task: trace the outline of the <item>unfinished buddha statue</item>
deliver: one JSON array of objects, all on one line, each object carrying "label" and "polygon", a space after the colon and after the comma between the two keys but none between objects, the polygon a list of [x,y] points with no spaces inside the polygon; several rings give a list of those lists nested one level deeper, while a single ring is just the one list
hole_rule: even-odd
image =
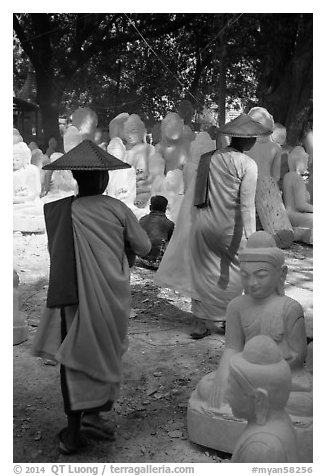
[{"label": "unfinished buddha statue", "polygon": [[289,172],[284,176],[283,183],[283,199],[289,218],[294,230],[295,241],[302,241],[312,245],[313,241],[313,206],[310,202],[310,196],[303,178],[308,166],[308,155],[301,146],[296,146],[290,153],[288,158],[289,168]]},{"label": "unfinished buddha statue", "polygon": [[287,248],[292,244],[294,236],[293,230],[282,200],[281,192],[278,185],[281,177],[281,165],[282,149],[280,145],[272,140],[272,135],[274,127],[274,120],[272,115],[263,107],[254,107],[249,111],[248,115],[253,119],[263,125],[270,130],[270,134],[258,138],[254,145],[247,153],[248,156],[254,159],[258,167],[258,174],[255,199],[256,211],[259,218],[257,221],[257,229],[263,229],[272,234],[276,241],[278,246],[282,248]]},{"label": "unfinished buddha statue", "polygon": [[164,159],[156,152],[155,147],[145,142],[146,129],[145,125],[138,115],[132,113],[124,123],[124,134],[126,141],[126,150],[125,161],[131,165],[136,171],[136,194],[135,205],[141,209],[148,205],[151,194],[151,189],[153,182],[158,175],[164,176]]},{"label": "unfinished buddha statue", "polygon": [[[44,178],[44,195],[42,199],[45,203],[49,202],[68,196],[73,195],[77,193],[77,181],[74,179],[70,170],[46,170]],[[63,143],[65,154],[81,143],[83,139],[82,133],[80,131],[76,126],[69,126],[65,131],[63,138]],[[50,161],[51,162],[55,161],[63,155],[61,152],[55,152],[51,154]]]},{"label": "unfinished buddha statue", "polygon": [[165,173],[171,170],[178,169],[182,170],[186,163],[191,160],[190,151],[190,147],[191,141],[195,139],[194,133],[190,130],[189,126],[185,126],[183,120],[177,113],[169,112],[161,122],[161,141],[156,145],[156,149],[161,155],[165,162]]},{"label": "unfinished buddha statue", "polygon": [[274,127],[274,122],[273,117],[265,108],[259,107],[254,107],[249,111],[248,115],[258,122],[259,122],[267,128],[271,130],[271,135],[259,137],[254,145],[247,153],[247,154],[256,161],[258,168],[258,178],[268,177],[272,176],[277,183],[280,178],[280,155],[282,151],[281,146],[272,140],[272,134]]},{"label": "unfinished buddha statue", "polygon": [[31,159],[31,152],[26,143],[20,142],[13,145],[13,225],[14,231],[29,232],[45,232],[45,226],[43,212],[43,204],[40,198],[41,190],[41,179],[38,167],[30,163]]},{"label": "unfinished buddha statue", "polygon": [[14,187],[13,203],[19,208],[27,206],[38,201],[41,191],[41,183],[39,170],[36,166],[31,164],[31,152],[26,143],[20,142],[13,145],[13,175]]},{"label": "unfinished buddha statue", "polygon": [[199,161],[201,156],[206,153],[212,151],[216,149],[216,144],[214,140],[212,140],[208,132],[202,131],[196,135],[195,140],[192,141],[190,145],[190,159],[185,165],[183,169],[184,187],[185,191],[187,189],[191,181],[196,173]]},{"label": "unfinished buddha statue", "polygon": [[236,354],[231,358],[228,384],[227,397],[234,416],[247,420],[247,425],[236,444],[232,456],[231,463],[298,463],[296,434],[292,422],[284,409],[290,393],[291,383],[291,373],[289,365],[284,359],[278,346],[269,336],[259,335],[247,341],[242,352]]},{"label": "unfinished buddha statue", "polygon": [[[312,425],[313,394],[312,385],[312,375],[305,369],[305,361],[307,353],[307,344],[304,317],[302,306],[296,301],[284,295],[284,286],[287,270],[285,265],[283,252],[276,245],[275,241],[271,235],[263,231],[259,231],[252,234],[249,238],[245,249],[239,253],[240,269],[245,294],[236,297],[229,303],[226,314],[226,333],[225,348],[217,370],[203,377],[192,394],[188,405],[188,430],[191,440],[210,446],[209,441],[201,441],[206,438],[202,432],[198,438],[197,429],[202,417],[205,421],[205,430],[213,426],[215,432],[223,427],[226,417],[232,413],[226,397],[226,391],[230,369],[230,362],[233,356],[242,351],[247,341],[256,335],[265,335],[271,337],[279,347],[282,356],[290,367],[292,379],[289,398],[286,406],[286,410],[294,422],[302,422],[306,425]],[[225,451],[225,449],[216,447],[213,442],[213,447]],[[308,434],[307,439],[311,438],[312,433]],[[303,445],[309,446],[306,440]],[[228,443],[232,446],[232,441]]]}]

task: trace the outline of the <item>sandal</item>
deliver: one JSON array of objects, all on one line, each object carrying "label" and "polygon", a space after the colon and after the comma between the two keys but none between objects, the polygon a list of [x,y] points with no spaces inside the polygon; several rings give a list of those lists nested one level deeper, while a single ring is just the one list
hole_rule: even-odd
[{"label": "sandal", "polygon": [[73,443],[69,442],[68,441],[67,432],[67,428],[63,428],[58,434],[59,438],[59,450],[61,454],[68,455],[75,453],[79,448],[80,446],[80,442],[79,440]]},{"label": "sandal", "polygon": [[89,419],[85,415],[81,423],[82,430],[90,436],[96,439],[114,441],[115,439],[114,432],[114,428],[104,423],[101,419],[97,420]]}]

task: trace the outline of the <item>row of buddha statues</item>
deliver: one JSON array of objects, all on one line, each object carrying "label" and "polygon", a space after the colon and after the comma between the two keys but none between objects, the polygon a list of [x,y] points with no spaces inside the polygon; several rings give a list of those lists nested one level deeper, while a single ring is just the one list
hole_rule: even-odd
[{"label": "row of buddha statues", "polygon": [[[85,139],[90,139],[111,154],[131,165],[130,169],[117,170],[110,172],[110,181],[105,193],[126,203],[133,211],[138,219],[148,213],[150,196],[161,195],[168,199],[167,215],[172,221],[176,221],[184,193],[196,170],[201,155],[216,148],[229,145],[226,139],[207,131],[193,132],[191,125],[191,104],[187,107],[188,101],[182,101],[178,112],[169,112],[158,126],[154,127],[152,135],[153,144],[146,141],[146,126],[137,114],[121,113],[109,122],[108,135],[103,133],[98,127],[98,119],[96,113],[89,108],[78,108],[71,116],[71,123],[63,133],[63,148],[66,153]],[[303,145],[297,146],[291,150],[285,143],[286,129],[279,124],[275,124],[272,116],[263,107],[255,107],[248,112],[253,118],[275,132],[271,135],[258,138],[255,144],[247,154],[255,160],[258,166],[258,176],[256,196],[256,207],[263,229],[271,233],[276,239],[281,236],[281,228],[288,228],[290,239],[282,246],[282,240],[278,243],[279,247],[287,247],[295,240],[313,244],[312,169],[312,130],[306,135]],[[40,217],[42,207],[45,202],[54,200],[63,196],[76,193],[77,185],[70,171],[42,171],[43,165],[60,157],[62,153],[57,151],[57,141],[51,137],[45,155],[33,141],[28,145],[24,142],[18,131],[14,128],[14,215],[18,216],[23,211],[25,215]],[[307,185],[305,177],[308,168],[309,178]],[[271,210],[270,202],[275,202],[274,210]]]}]

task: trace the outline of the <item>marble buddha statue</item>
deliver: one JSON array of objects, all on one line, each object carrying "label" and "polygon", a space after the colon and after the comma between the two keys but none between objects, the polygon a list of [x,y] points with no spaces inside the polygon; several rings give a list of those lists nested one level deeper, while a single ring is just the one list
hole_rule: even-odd
[{"label": "marble buddha statue", "polygon": [[13,202],[16,209],[24,207],[24,208],[38,202],[41,191],[41,182],[39,169],[35,165],[31,164],[31,152],[26,143],[24,142],[19,142],[13,145]]},{"label": "marble buddha statue", "polygon": [[[280,159],[282,150],[280,145],[272,140],[272,132],[271,135],[264,136],[257,138],[256,142],[252,148],[246,153],[257,162],[258,170],[258,179],[263,179],[263,177],[273,177],[277,184],[280,178]],[[265,108],[259,107],[254,107],[247,113],[250,117],[260,123],[273,132],[274,126],[274,121],[273,117]]]},{"label": "marble buddha statue", "polygon": [[[50,202],[68,196],[77,194],[77,181],[74,179],[70,170],[45,170],[44,185],[45,192],[42,198],[44,203]],[[82,134],[76,126],[70,125],[65,131],[63,138],[63,143],[65,154],[81,143],[83,139]],[[64,154],[60,152],[53,152],[48,160],[52,162],[61,157]]]},{"label": "marble buddha statue", "polygon": [[136,171],[136,194],[135,205],[139,208],[148,207],[151,194],[152,185],[157,176],[163,177],[164,173],[164,161],[160,154],[156,152],[155,147],[145,141],[146,131],[145,125],[138,115],[132,113],[124,123],[124,135],[126,142],[126,147],[125,162],[129,163]]},{"label": "marble buddha statue", "polygon": [[13,145],[13,227],[14,231],[29,232],[45,232],[45,226],[43,212],[43,204],[40,198],[41,190],[41,178],[39,168],[35,165],[31,164],[31,151],[25,142],[19,142]]},{"label": "marble buddha statue", "polygon": [[170,111],[161,122],[161,140],[155,147],[157,151],[161,154],[165,162],[165,173],[171,170],[178,169],[182,170],[186,163],[191,160],[190,149],[191,141],[195,139],[195,134],[190,130],[189,126],[185,126],[183,119],[176,113]]},{"label": "marble buddha statue", "polygon": [[[206,446],[228,452],[234,444],[233,438],[226,442],[222,438],[223,432],[228,431],[232,414],[226,393],[230,371],[230,362],[233,356],[243,351],[247,341],[256,336],[261,335],[269,336],[277,345],[283,358],[289,366],[292,377],[289,396],[285,409],[294,423],[297,430],[304,427],[303,433],[300,437],[300,446],[303,457],[310,459],[312,452],[313,376],[306,368],[307,342],[303,308],[297,301],[284,295],[284,284],[287,271],[282,250],[277,247],[274,238],[267,232],[259,231],[253,233],[248,239],[246,247],[239,255],[241,277],[244,290],[244,294],[235,298],[229,303],[226,313],[226,326],[225,347],[217,369],[201,378],[190,398],[188,406],[188,432],[191,440]],[[221,435],[217,442],[208,435],[218,435],[218,431]],[[237,425],[234,435],[238,435],[242,425]]]},{"label": "marble buddha statue", "polygon": [[305,183],[303,176],[307,169],[308,165],[308,155],[301,146],[296,146],[290,153],[288,157],[289,171],[284,177],[283,182],[283,199],[287,213],[294,230],[294,239],[297,241],[302,241],[309,244],[313,244],[313,206],[310,202],[310,196]]},{"label": "marble buddha statue", "polygon": [[225,396],[226,387],[229,373],[229,365],[231,357],[242,350],[247,340],[261,334],[270,336],[278,345],[282,353],[283,358],[288,362],[292,375],[291,393],[287,405],[287,411],[292,415],[312,417],[312,377],[305,369],[304,365],[307,352],[307,343],[303,309],[299,303],[290,297],[284,295],[284,285],[287,269],[284,263],[284,254],[276,245],[275,241],[269,233],[263,231],[259,231],[252,234],[248,239],[246,248],[239,255],[241,276],[244,290],[244,294],[237,297],[231,301],[227,309],[226,318],[226,333],[225,348],[217,370],[203,377],[191,398],[198,399],[198,405],[210,413],[225,411],[228,405]]},{"label": "marble buddha statue", "polygon": [[243,432],[235,445],[231,460],[232,463],[298,463],[297,440],[294,427],[288,415],[284,409],[290,394],[291,384],[291,371],[289,366],[282,356],[279,346],[273,339],[265,335],[257,335],[247,341],[242,352],[236,354],[231,358],[227,391],[227,398],[234,416],[246,420],[247,424]]}]

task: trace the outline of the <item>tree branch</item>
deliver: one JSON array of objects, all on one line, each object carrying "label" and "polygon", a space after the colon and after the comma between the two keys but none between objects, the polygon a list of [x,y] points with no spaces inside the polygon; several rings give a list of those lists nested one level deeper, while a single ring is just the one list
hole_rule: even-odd
[{"label": "tree branch", "polygon": [[14,14],[13,17],[13,26],[17,36],[20,41],[20,43],[24,45],[23,47],[25,52],[34,66],[34,68],[37,62],[37,58],[31,45],[31,44],[26,37],[25,33],[22,28],[16,14]]}]

